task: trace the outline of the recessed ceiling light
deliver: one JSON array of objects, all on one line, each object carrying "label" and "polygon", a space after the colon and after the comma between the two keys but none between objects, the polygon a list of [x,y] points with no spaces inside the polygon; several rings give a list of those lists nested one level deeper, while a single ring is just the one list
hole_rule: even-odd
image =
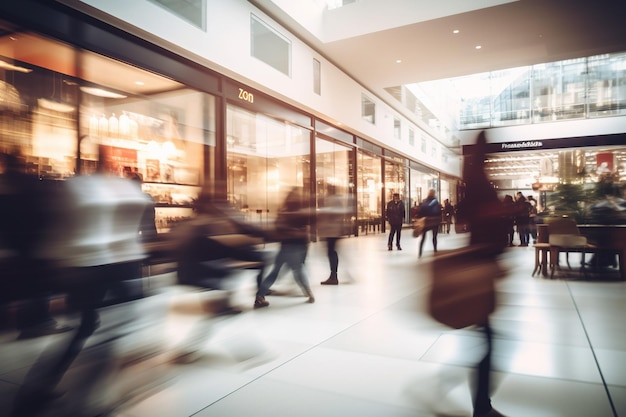
[{"label": "recessed ceiling light", "polygon": [[460,30],[456,29],[452,31],[454,32],[452,33],[456,34],[460,33]]},{"label": "recessed ceiling light", "polygon": [[396,62],[396,63],[400,64],[398,63],[402,63],[402,60],[401,59],[397,59]]},{"label": "recessed ceiling light", "polygon": [[140,81],[135,81],[135,84],[139,86],[143,86],[144,84],[144,82]]},{"label": "recessed ceiling light", "polygon": [[482,48],[482,46],[481,45],[477,45],[475,48],[476,50],[477,48],[477,50]]}]

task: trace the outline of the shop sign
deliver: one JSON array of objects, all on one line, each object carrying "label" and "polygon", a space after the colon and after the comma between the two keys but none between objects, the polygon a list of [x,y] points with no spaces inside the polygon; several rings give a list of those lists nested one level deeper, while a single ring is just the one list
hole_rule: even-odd
[{"label": "shop sign", "polygon": [[[523,140],[512,142],[491,142],[486,144],[486,153],[493,153],[523,151],[547,150],[552,149],[566,149],[582,147],[603,146],[623,146],[626,142],[626,133],[619,134],[599,135],[592,136],[561,138],[534,140]],[[463,155],[471,154],[475,144],[463,145]]]},{"label": "shop sign", "polygon": [[501,150],[518,149],[537,149],[542,147],[543,143],[540,141],[523,141],[519,142],[510,142],[501,144]]},{"label": "shop sign", "polygon": [[242,89],[244,88],[239,88],[239,93],[238,97],[239,99],[250,103],[254,103],[254,95],[246,90]]}]

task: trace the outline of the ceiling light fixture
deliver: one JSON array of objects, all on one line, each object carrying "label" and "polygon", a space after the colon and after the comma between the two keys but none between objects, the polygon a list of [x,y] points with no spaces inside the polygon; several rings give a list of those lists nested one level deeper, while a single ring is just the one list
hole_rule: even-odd
[{"label": "ceiling light fixture", "polygon": [[74,111],[75,107],[69,104],[43,98],[39,98],[37,101],[39,107],[58,112],[65,113],[69,113]]},{"label": "ceiling light fixture", "polygon": [[460,33],[460,30],[456,29],[454,31],[453,29],[453,34],[456,34]]},{"label": "ceiling light fixture", "polygon": [[115,98],[117,99],[126,98],[127,96],[99,88],[95,87],[90,87],[82,86],[81,85],[80,90],[86,93],[100,97],[107,98]]},{"label": "ceiling light fixture", "polygon": [[478,45],[474,48],[478,50],[482,48],[482,46],[480,45]]},{"label": "ceiling light fixture", "polygon": [[401,59],[397,59],[396,62],[397,63],[399,64],[403,62],[402,61]]},{"label": "ceiling light fixture", "polygon": [[0,60],[0,69],[5,70],[9,70],[16,71],[24,73],[28,73],[32,72],[32,69],[31,69],[10,64],[2,60]]}]

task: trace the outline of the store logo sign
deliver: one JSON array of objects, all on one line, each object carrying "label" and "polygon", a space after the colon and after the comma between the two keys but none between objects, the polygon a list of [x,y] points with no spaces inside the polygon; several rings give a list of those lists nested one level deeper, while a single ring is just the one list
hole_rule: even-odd
[{"label": "store logo sign", "polygon": [[239,94],[238,98],[241,100],[246,101],[250,103],[254,103],[254,95],[251,93],[241,88],[239,88]]},{"label": "store logo sign", "polygon": [[506,143],[502,143],[501,145],[501,149],[505,150],[510,149],[516,149],[537,148],[541,148],[544,144],[540,141],[521,141],[523,142]]}]

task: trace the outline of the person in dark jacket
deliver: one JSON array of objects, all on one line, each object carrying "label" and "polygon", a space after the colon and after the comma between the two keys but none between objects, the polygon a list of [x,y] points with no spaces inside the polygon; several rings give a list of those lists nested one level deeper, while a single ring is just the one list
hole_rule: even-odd
[{"label": "person in dark jacket", "polygon": [[436,197],[436,193],[434,189],[430,189],[427,198],[421,203],[420,210],[420,217],[426,217],[426,225],[422,233],[422,236],[419,247],[419,256],[421,257],[426,236],[427,231],[432,231],[432,237],[433,246],[435,254],[437,251],[437,237],[442,215],[441,210],[441,206]]},{"label": "person in dark jacket", "polygon": [[507,235],[507,241],[508,246],[512,247],[514,238],[515,214],[516,207],[512,195],[506,194],[503,200],[503,207],[505,220],[505,224]]},{"label": "person in dark jacket", "polygon": [[397,250],[402,250],[400,243],[402,226],[405,216],[405,209],[404,202],[400,199],[400,195],[398,193],[394,193],[391,201],[388,202],[386,209],[386,218],[390,226],[390,233],[388,239],[388,251],[392,250],[394,237],[395,235],[396,246]]}]

